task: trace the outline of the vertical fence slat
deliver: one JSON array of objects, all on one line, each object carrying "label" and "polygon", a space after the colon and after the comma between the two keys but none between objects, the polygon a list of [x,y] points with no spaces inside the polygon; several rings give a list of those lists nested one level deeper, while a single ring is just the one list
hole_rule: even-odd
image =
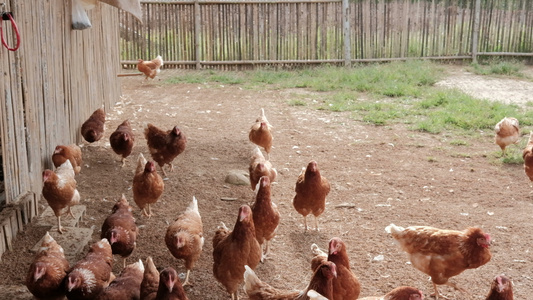
[{"label": "vertical fence slat", "polygon": [[[164,66],[193,67],[200,68],[204,66],[235,69],[246,68],[245,64],[274,64],[289,66],[294,64],[327,62],[341,64],[361,60],[384,60],[421,57],[459,59],[472,57],[474,39],[476,44],[476,56],[498,51],[530,53],[533,49],[530,42],[533,34],[532,5],[525,0],[487,0],[482,2],[476,22],[474,1],[454,0],[398,0],[384,1],[372,0],[350,1],[347,8],[343,6],[343,0],[284,1],[228,0],[186,0],[162,2],[148,1],[142,3],[146,21],[144,25],[136,28],[135,20],[121,13],[121,32],[122,60],[133,67],[140,54],[164,51],[160,54],[169,59]],[[475,39],[474,30],[479,30]]]}]

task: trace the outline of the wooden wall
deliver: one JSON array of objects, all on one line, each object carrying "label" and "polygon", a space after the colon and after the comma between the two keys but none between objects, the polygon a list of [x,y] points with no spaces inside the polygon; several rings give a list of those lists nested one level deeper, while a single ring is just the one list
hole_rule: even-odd
[{"label": "wooden wall", "polygon": [[[231,66],[281,64],[315,64],[324,62],[341,64],[347,59],[355,61],[391,60],[413,58],[466,59],[480,55],[496,55],[533,56],[533,1],[521,0],[349,0],[347,12],[347,26],[344,20],[343,0],[285,0],[277,1],[265,0],[186,0],[182,1],[143,1],[144,20],[142,25],[128,14],[121,12],[121,61],[133,67],[138,58],[149,59],[162,54],[166,68],[173,65],[182,68],[212,67],[227,68]],[[348,40],[343,31],[348,30]],[[476,1],[480,7],[476,11]]]},{"label": "wooden wall", "polygon": [[[0,134],[7,207],[0,208],[0,255],[5,251],[18,231],[38,213],[37,202],[41,195],[43,170],[51,167],[51,155],[56,145],[81,142],[80,126],[95,109],[104,106],[108,108],[119,99],[121,91],[117,74],[120,68],[118,43],[119,35],[118,9],[104,4],[99,4],[89,12],[92,28],[81,31],[71,30],[71,2],[67,0],[7,0],[6,11],[12,11],[21,36],[20,48],[14,52],[0,46]],[[7,41],[11,46],[16,44],[9,22],[3,21],[2,26]]]}]

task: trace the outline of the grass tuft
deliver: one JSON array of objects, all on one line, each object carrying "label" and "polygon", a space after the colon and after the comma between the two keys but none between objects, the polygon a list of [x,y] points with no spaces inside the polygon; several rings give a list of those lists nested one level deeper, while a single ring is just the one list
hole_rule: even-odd
[{"label": "grass tuft", "polygon": [[[352,68],[326,66],[288,71],[281,71],[267,68],[250,71],[234,72],[206,70],[187,72],[166,80],[168,84],[187,83],[201,83],[238,84],[245,88],[258,90],[267,89],[304,89],[314,92],[320,92],[320,100],[303,100],[296,97],[286,103],[292,106],[307,106],[315,109],[339,112],[350,112],[353,119],[375,125],[387,125],[395,123],[409,124],[411,130],[436,134],[444,133],[471,136],[481,131],[491,132],[495,124],[506,116],[518,118],[522,128],[533,126],[533,109],[533,102],[526,104],[526,108],[482,99],[478,99],[456,89],[450,89],[434,86],[445,75],[444,68],[430,61],[410,60],[405,62],[397,62],[378,64],[356,65]],[[471,69],[478,74],[487,75],[518,76],[523,77],[520,65],[514,62],[494,61],[487,64],[470,65]],[[506,163],[522,163],[521,152],[511,152],[500,160]],[[456,146],[469,145],[461,139],[454,139],[450,144]]]}]

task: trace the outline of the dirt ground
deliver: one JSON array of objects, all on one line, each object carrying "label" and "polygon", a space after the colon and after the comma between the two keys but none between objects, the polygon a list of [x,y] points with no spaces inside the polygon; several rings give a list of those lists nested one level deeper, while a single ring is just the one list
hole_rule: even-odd
[{"label": "dirt ground", "polygon": [[[255,270],[260,278],[277,288],[300,289],[305,287],[310,277],[311,243],[325,249],[330,238],[337,236],[345,240],[353,270],[361,282],[361,296],[381,295],[402,284],[420,288],[428,298],[433,286],[427,276],[410,265],[406,254],[399,250],[383,229],[391,222],[401,226],[424,225],[460,230],[470,226],[480,226],[493,237],[492,260],[480,268],[466,271],[451,280],[471,292],[470,296],[446,287],[440,289],[452,299],[484,299],[494,276],[504,273],[513,280],[516,299],[528,299],[533,292],[533,240],[529,236],[533,229],[533,188],[520,165],[502,164],[492,130],[475,132],[470,137],[455,137],[447,133],[436,135],[410,131],[404,125],[374,126],[354,121],[349,114],[315,110],[311,106],[290,106],[287,102],[296,98],[311,103],[321,100],[321,94],[303,90],[247,90],[240,87],[215,84],[188,84],[168,85],[158,81],[141,84],[141,77],[124,77],[123,82],[123,97],[109,113],[105,138],[96,144],[83,147],[84,166],[78,179],[78,188],[88,211],[80,226],[94,228],[93,241],[99,239],[101,225],[116,200],[123,192],[132,203],[140,232],[136,248],[128,262],[152,256],[158,268],[171,266],[184,273],[184,263],[173,258],[163,242],[166,228],[187,206],[194,195],[198,199],[206,240],[201,257],[191,275],[194,286],[185,288],[190,299],[229,299],[228,294],[212,275],[212,236],[221,222],[233,227],[239,205],[252,203],[255,198],[250,186],[236,186],[223,182],[229,170],[247,170],[251,151],[255,147],[248,139],[248,131],[263,106],[274,129],[274,146],[270,159],[280,174],[272,188],[272,197],[281,212],[281,222],[271,246],[271,257]],[[167,130],[177,124],[188,137],[187,149],[174,161],[175,171],[169,175],[162,198],[153,207],[155,216],[150,219],[142,217],[132,198],[131,186],[138,152],[148,155],[142,127],[150,122]],[[294,185],[300,170],[311,160],[316,160],[323,176],[329,179],[332,189],[327,198],[326,210],[319,218],[320,231],[304,231],[302,217],[293,208]],[[22,284],[33,255],[28,252],[47,229],[30,225],[16,238],[15,251],[4,253],[1,264],[0,285]],[[134,151],[123,169],[109,145],[108,136],[125,119],[130,119],[137,135]],[[475,76],[456,67],[449,70],[451,75],[441,85],[482,90],[494,88],[493,79]],[[496,100],[520,98],[515,94],[522,90],[521,99],[532,100],[533,82],[511,80],[486,95]],[[115,257],[114,272],[120,272],[122,259]],[[451,142],[457,139],[467,141],[467,146]],[[163,71],[160,78],[171,76],[173,71]],[[222,201],[224,197],[238,199],[234,201]],[[240,296],[247,298],[241,288]]]}]

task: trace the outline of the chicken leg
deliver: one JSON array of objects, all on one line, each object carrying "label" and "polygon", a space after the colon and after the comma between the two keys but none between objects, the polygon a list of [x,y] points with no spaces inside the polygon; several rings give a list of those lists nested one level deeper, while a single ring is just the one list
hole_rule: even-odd
[{"label": "chicken leg", "polygon": [[315,220],[315,227],[316,231],[319,231],[318,222],[317,216],[314,216]]},{"label": "chicken leg", "polygon": [[61,234],[63,234],[63,230],[64,231],[61,225],[61,221],[60,220],[61,216],[57,216],[58,226],[58,232]]},{"label": "chicken leg", "polygon": [[[436,284],[434,282],[433,284],[435,291],[435,293],[432,293],[430,296],[435,298],[437,300],[440,298],[446,299],[450,299],[450,298],[440,293]],[[469,295],[471,295],[464,289],[459,287],[455,284],[450,282],[446,282],[445,285],[447,285],[453,288]]]},{"label": "chicken leg", "polygon": [[166,178],[167,176],[166,171],[164,169],[164,165],[162,165],[161,167],[160,165],[163,174]]},{"label": "chicken leg", "polygon": [[76,218],[75,217],[71,209],[71,206],[69,206],[68,209],[68,215],[72,216],[72,218]]},{"label": "chicken leg", "polygon": [[187,270],[186,277],[184,283],[183,282],[182,286],[191,285],[192,285],[189,281],[190,270]]},{"label": "chicken leg", "polygon": [[148,217],[149,219],[152,215],[150,204],[147,204],[147,209],[145,208],[143,208],[142,213],[143,215]]},{"label": "chicken leg", "polygon": [[126,160],[126,158],[122,157],[121,161],[122,163],[121,168],[125,166]]},{"label": "chicken leg", "polygon": [[262,256],[260,261],[263,263],[266,259],[268,255],[270,250],[269,246],[269,242],[267,239],[265,242],[265,249],[264,253],[262,250]]}]

